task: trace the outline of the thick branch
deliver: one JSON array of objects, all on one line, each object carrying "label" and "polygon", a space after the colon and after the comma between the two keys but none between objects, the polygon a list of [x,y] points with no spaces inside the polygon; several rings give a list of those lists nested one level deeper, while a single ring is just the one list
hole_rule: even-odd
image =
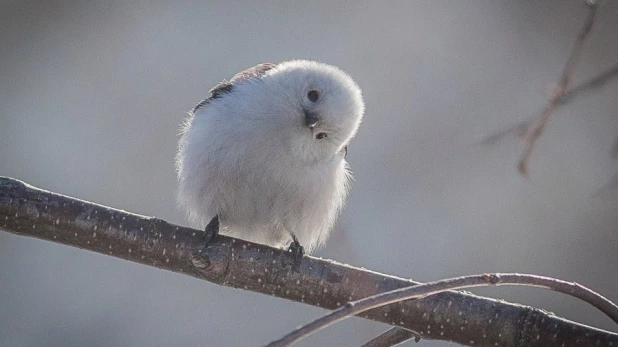
[{"label": "thick branch", "polygon": [[[387,291],[410,286],[415,282],[312,257],[305,257],[295,266],[293,255],[284,251],[228,237],[221,236],[202,251],[203,232],[174,225],[159,219],[137,215],[42,190],[13,179],[0,177],[0,228],[12,233],[56,242],[192,276],[222,285],[249,290],[329,309],[336,309],[344,303]],[[567,345],[588,346],[618,344],[618,335],[566,320],[550,313],[529,307],[458,292],[445,292],[427,298],[405,301],[365,312],[359,316],[418,332],[423,338],[451,341],[466,345],[473,341],[475,346],[546,346],[563,342]]]},{"label": "thick branch", "polygon": [[285,347],[306,337],[315,332],[344,319],[378,307],[410,299],[417,299],[440,293],[450,289],[461,289],[475,287],[495,285],[524,285],[550,289],[574,296],[588,302],[609,316],[614,322],[618,323],[618,307],[610,301],[589,289],[578,284],[541,276],[534,275],[505,273],[506,274],[488,274],[465,276],[416,285],[382,293],[353,302],[349,302],[344,306],[304,326],[300,327],[280,339],[269,344],[268,347]]}]

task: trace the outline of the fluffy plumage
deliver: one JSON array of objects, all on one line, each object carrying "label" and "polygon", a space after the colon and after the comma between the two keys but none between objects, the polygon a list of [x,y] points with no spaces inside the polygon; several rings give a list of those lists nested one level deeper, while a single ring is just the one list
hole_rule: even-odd
[{"label": "fluffy plumage", "polygon": [[222,233],[251,241],[280,247],[290,243],[294,235],[307,252],[324,243],[347,196],[350,175],[345,157],[348,143],[357,131],[364,112],[364,105],[359,87],[347,74],[335,67],[311,61],[298,60],[274,64],[262,64],[242,72],[212,89],[210,97],[199,104],[187,119],[183,128],[176,160],[179,182],[178,201],[187,212],[194,227],[203,227],[215,216],[219,217]]}]

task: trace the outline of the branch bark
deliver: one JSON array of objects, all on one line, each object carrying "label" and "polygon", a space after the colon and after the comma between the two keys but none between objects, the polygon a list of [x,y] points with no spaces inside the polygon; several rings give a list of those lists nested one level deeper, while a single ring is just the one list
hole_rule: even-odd
[{"label": "branch bark", "polygon": [[[202,231],[178,226],[156,218],[138,215],[39,189],[14,179],[0,177],[0,228],[14,234],[38,238],[84,249],[151,266],[188,275],[221,285],[248,290],[333,310],[350,301],[412,285],[416,282],[345,265],[332,261],[306,256],[296,265],[292,254],[285,251],[224,236],[220,236],[204,250]],[[449,291],[421,299],[404,301],[364,312],[358,316],[418,332],[423,338],[450,341],[465,345],[484,346],[545,346],[564,343],[564,346],[576,346],[618,345],[618,334],[576,323],[535,308],[455,291]]]},{"label": "branch bark", "polygon": [[378,294],[353,302],[349,302],[344,306],[310,323],[300,327],[280,339],[268,344],[267,347],[286,347],[328,326],[347,318],[375,308],[409,299],[418,299],[443,292],[450,289],[461,289],[484,286],[497,285],[520,285],[531,286],[555,290],[581,299],[596,307],[610,317],[614,322],[618,324],[618,306],[595,292],[578,284],[541,276],[524,274],[502,273],[465,276],[416,285]]}]

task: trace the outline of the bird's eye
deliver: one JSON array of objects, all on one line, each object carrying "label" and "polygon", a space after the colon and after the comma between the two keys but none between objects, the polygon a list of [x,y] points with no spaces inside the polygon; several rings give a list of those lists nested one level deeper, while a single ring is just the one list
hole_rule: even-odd
[{"label": "bird's eye", "polygon": [[327,133],[321,132],[319,133],[314,137],[319,140],[320,139],[326,138],[329,135],[325,134]]},{"label": "bird's eye", "polygon": [[318,100],[319,96],[319,92],[315,90],[310,90],[307,94],[308,99],[312,102],[316,102]]}]

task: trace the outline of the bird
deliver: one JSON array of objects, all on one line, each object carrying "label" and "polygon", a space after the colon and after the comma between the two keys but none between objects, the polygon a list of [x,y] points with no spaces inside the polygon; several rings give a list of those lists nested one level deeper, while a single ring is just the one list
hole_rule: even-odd
[{"label": "bird", "polygon": [[290,60],[285,62],[260,64],[236,74],[229,80],[223,80],[209,91],[209,96],[191,111],[182,126],[176,159],[176,168],[178,179],[178,203],[185,211],[192,226],[202,228],[213,237],[219,233],[279,248],[285,248],[302,257],[325,243],[344,204],[350,187],[351,173],[346,158],[349,142],[356,134],[365,112],[365,106],[360,88],[350,76],[339,68],[324,63],[305,60]]}]

